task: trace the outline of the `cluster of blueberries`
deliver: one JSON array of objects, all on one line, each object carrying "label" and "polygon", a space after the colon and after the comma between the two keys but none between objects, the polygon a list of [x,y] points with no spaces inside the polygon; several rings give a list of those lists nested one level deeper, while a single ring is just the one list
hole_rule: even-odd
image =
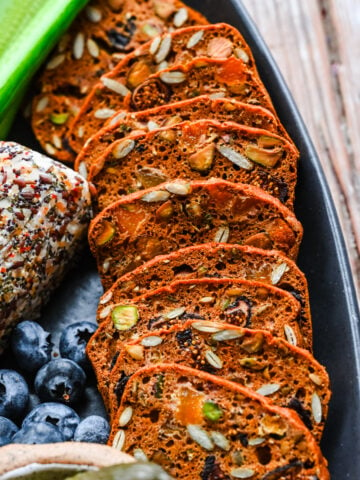
[{"label": "cluster of blueberries", "polygon": [[[84,321],[75,323],[64,329],[60,338],[59,351],[61,357],[52,359],[52,348],[51,335],[34,321],[22,321],[13,331],[11,339],[11,348],[23,375],[14,370],[0,368],[0,446],[12,443],[34,444],[41,443],[49,443],[73,440],[83,442],[106,443],[110,429],[109,424],[102,416],[92,415],[82,420],[71,406],[76,405],[82,397],[91,368],[85,352],[87,342],[97,328],[96,324]],[[34,382],[34,389],[40,403],[27,414],[30,395],[28,384],[24,377],[25,376]]]}]

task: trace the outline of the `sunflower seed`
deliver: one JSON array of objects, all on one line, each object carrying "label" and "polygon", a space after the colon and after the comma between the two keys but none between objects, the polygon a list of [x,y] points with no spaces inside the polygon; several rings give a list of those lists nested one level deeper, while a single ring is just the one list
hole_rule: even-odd
[{"label": "sunflower seed", "polygon": [[191,187],[189,183],[171,183],[166,185],[165,186],[166,190],[171,193],[179,195],[187,195],[191,192]]},{"label": "sunflower seed", "polygon": [[174,319],[180,317],[184,312],[185,314],[185,307],[179,307],[167,313],[164,317],[167,319]]},{"label": "sunflower seed", "polygon": [[51,58],[50,60],[46,65],[46,69],[48,70],[52,70],[56,68],[62,64],[64,62],[65,58],[65,54],[61,54]]},{"label": "sunflower seed", "polygon": [[120,95],[125,96],[130,93],[130,91],[126,86],[119,82],[113,79],[105,77],[102,77],[101,80],[104,86],[111,90]]},{"label": "sunflower seed", "polygon": [[220,432],[216,431],[211,431],[213,432],[210,432],[211,439],[212,439],[215,445],[224,450],[227,451],[230,449],[230,443],[226,437]]},{"label": "sunflower seed", "polygon": [[256,437],[258,438],[249,439],[248,441],[248,445],[251,446],[256,446],[262,444],[265,440],[264,438]]},{"label": "sunflower seed", "polygon": [[160,128],[158,124],[155,122],[150,120],[147,124],[147,128],[149,132],[154,130]]},{"label": "sunflower seed", "polygon": [[207,296],[205,297],[203,297],[199,299],[199,303],[205,304],[212,303],[215,301],[215,297]]},{"label": "sunflower seed", "polygon": [[212,322],[195,322],[192,324],[192,328],[194,328],[199,331],[207,333],[213,333],[218,332],[222,329],[220,328],[222,327],[218,326]]},{"label": "sunflower seed", "polygon": [[245,479],[247,478],[251,478],[255,473],[255,471],[251,469],[243,468],[235,468],[230,471],[230,475],[235,478]]},{"label": "sunflower seed", "polygon": [[88,171],[87,173],[86,163],[84,162],[82,162],[79,164],[78,171],[82,177],[87,178],[87,175]]},{"label": "sunflower seed", "polygon": [[291,344],[296,346],[297,344],[297,339],[294,330],[289,325],[285,325],[284,327],[284,331],[287,341]]},{"label": "sunflower seed", "polygon": [[283,275],[288,269],[288,267],[286,263],[281,263],[280,265],[276,266],[273,270],[271,274],[271,283],[274,285],[276,285],[281,279]]},{"label": "sunflower seed", "polygon": [[116,434],[114,438],[112,446],[116,449],[121,451],[124,445],[125,441],[125,431],[123,430],[119,430]]},{"label": "sunflower seed", "polygon": [[186,76],[183,72],[179,71],[171,71],[167,72],[164,72],[160,74],[160,78],[164,83],[169,84],[178,84],[183,82],[186,80]]},{"label": "sunflower seed", "polygon": [[156,69],[158,72],[163,70],[167,69],[169,65],[167,61],[162,61],[157,67],[157,69]]},{"label": "sunflower seed", "polygon": [[218,92],[216,92],[209,95],[210,100],[211,99],[215,99],[222,98],[226,97],[226,92],[220,91]]},{"label": "sunflower seed", "polygon": [[156,55],[155,56],[155,62],[158,64],[165,60],[170,51],[172,40],[170,35],[165,35],[162,40]]},{"label": "sunflower seed", "polygon": [[102,18],[102,12],[98,9],[94,7],[90,6],[86,7],[86,13],[87,17],[90,21],[94,23],[98,23]]},{"label": "sunflower seed", "polygon": [[42,97],[37,104],[36,108],[35,109],[36,112],[40,112],[44,110],[48,105],[49,101],[49,98],[45,96],[46,97]]},{"label": "sunflower seed", "polygon": [[312,398],[312,404],[311,402],[312,408],[312,412],[314,420],[316,423],[320,423],[322,419],[322,407],[320,398],[317,393],[313,393]]},{"label": "sunflower seed", "polygon": [[237,58],[242,60],[244,63],[248,63],[249,59],[249,57],[245,50],[244,50],[240,48],[235,48],[234,53]]},{"label": "sunflower seed", "polygon": [[152,55],[154,55],[157,51],[160,45],[161,40],[161,36],[158,36],[154,38],[150,45],[149,49],[149,53]]},{"label": "sunflower seed", "polygon": [[79,126],[77,134],[79,138],[83,138],[84,134],[84,126]]},{"label": "sunflower seed", "polygon": [[141,199],[142,200],[149,203],[153,202],[166,201],[170,196],[170,194],[169,193],[165,191],[160,190],[158,191],[150,192],[142,196]]},{"label": "sunflower seed", "polygon": [[215,368],[220,369],[222,368],[223,364],[222,360],[211,350],[208,350],[205,354],[205,358],[207,362]]},{"label": "sunflower seed", "polygon": [[197,45],[203,37],[204,33],[204,30],[199,30],[192,35],[188,41],[186,47],[190,49]]},{"label": "sunflower seed", "polygon": [[121,141],[117,144],[113,150],[112,154],[113,154],[114,158],[119,159],[123,158],[126,156],[134,149],[135,145],[135,141],[131,139],[126,139]]},{"label": "sunflower seed", "polygon": [[100,119],[106,119],[112,117],[116,112],[115,110],[107,108],[101,108],[103,109],[99,109],[94,112],[94,117]]},{"label": "sunflower seed", "polygon": [[310,380],[315,384],[318,386],[320,386],[322,385],[322,381],[320,377],[318,375],[311,373],[309,375]]},{"label": "sunflower seed", "polygon": [[81,32],[76,35],[73,45],[73,54],[74,58],[78,60],[82,58],[84,51],[85,38],[83,32],[82,34]]},{"label": "sunflower seed", "polygon": [[133,410],[131,406],[127,406],[123,411],[120,416],[118,425],[121,427],[123,427],[127,425],[130,421],[132,417],[133,413]]},{"label": "sunflower seed", "polygon": [[106,307],[99,313],[99,318],[102,319],[106,318],[110,313],[112,308],[112,306],[110,305]]},{"label": "sunflower seed", "polygon": [[[109,259],[107,259],[103,262],[102,269],[105,274],[109,269],[110,268],[110,264],[111,258]],[[87,178],[87,177],[88,176],[84,177]]]},{"label": "sunflower seed", "polygon": [[46,152],[50,154],[51,155],[55,155],[56,153],[56,149],[49,143],[47,143],[46,142],[45,147]]},{"label": "sunflower seed", "polygon": [[215,234],[214,239],[215,242],[225,243],[228,241],[230,232],[229,227],[225,226],[226,227],[220,227]]},{"label": "sunflower seed", "polygon": [[232,330],[223,330],[216,333],[212,336],[213,340],[218,341],[225,341],[243,337],[243,333],[238,331]]},{"label": "sunflower seed", "polygon": [[217,145],[216,147],[220,154],[222,155],[236,165],[241,168],[243,168],[246,170],[251,170],[253,167],[253,163],[250,161],[244,156],[238,152],[227,146],[223,145]]},{"label": "sunflower seed", "polygon": [[113,295],[113,294],[112,290],[109,290],[106,294],[102,296],[99,302],[99,303],[103,305],[109,302],[111,299]]},{"label": "sunflower seed", "polygon": [[265,396],[271,395],[276,392],[280,389],[280,385],[276,384],[265,384],[257,390],[256,391],[257,394]]},{"label": "sunflower seed", "polygon": [[98,57],[100,52],[99,48],[97,44],[93,39],[89,38],[87,41],[87,48],[89,53],[92,57],[96,58]]},{"label": "sunflower seed", "polygon": [[135,448],[137,449],[134,449],[133,454],[134,458],[139,461],[144,461],[144,462],[148,461],[148,457],[147,456],[143,450],[139,448]]},{"label": "sunflower seed", "polygon": [[60,137],[58,135],[54,134],[52,136],[52,142],[57,149],[61,149],[62,147],[62,141]]},{"label": "sunflower seed", "polygon": [[178,28],[180,27],[187,21],[188,17],[188,12],[187,8],[180,8],[176,13],[174,16],[173,23],[176,28]]},{"label": "sunflower seed", "polygon": [[141,344],[146,347],[153,347],[159,345],[163,342],[163,339],[161,337],[157,336],[149,336],[142,339]]},{"label": "sunflower seed", "polygon": [[207,450],[211,451],[214,447],[213,443],[206,431],[201,428],[197,425],[191,425],[191,424],[187,426],[187,430],[190,437],[197,443],[202,447]]}]

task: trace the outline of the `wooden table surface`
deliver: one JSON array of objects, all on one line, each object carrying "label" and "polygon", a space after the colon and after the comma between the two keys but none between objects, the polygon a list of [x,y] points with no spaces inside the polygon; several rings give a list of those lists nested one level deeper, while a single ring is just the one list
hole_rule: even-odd
[{"label": "wooden table surface", "polygon": [[360,0],[242,0],[255,22],[271,51],[292,93],[305,122],[320,159],[331,190],[345,238],[358,296],[360,299]]}]

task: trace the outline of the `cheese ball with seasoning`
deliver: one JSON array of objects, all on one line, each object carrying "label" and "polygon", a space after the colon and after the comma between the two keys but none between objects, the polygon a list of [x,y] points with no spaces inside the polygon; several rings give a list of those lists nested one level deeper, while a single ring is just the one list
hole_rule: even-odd
[{"label": "cheese ball with seasoning", "polygon": [[16,143],[0,141],[0,354],[4,348],[11,329],[21,320],[36,318],[51,292],[60,282],[72,258],[83,242],[91,215],[91,198],[88,183],[78,174],[69,168],[38,153]]}]

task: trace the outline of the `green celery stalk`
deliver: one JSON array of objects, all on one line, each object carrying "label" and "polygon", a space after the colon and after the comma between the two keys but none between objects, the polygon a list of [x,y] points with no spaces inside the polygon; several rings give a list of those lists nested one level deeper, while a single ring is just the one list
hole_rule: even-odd
[{"label": "green celery stalk", "polygon": [[34,74],[64,32],[69,26],[77,14],[86,4],[88,0],[0,0],[0,139],[5,138],[17,110],[26,87]]}]

